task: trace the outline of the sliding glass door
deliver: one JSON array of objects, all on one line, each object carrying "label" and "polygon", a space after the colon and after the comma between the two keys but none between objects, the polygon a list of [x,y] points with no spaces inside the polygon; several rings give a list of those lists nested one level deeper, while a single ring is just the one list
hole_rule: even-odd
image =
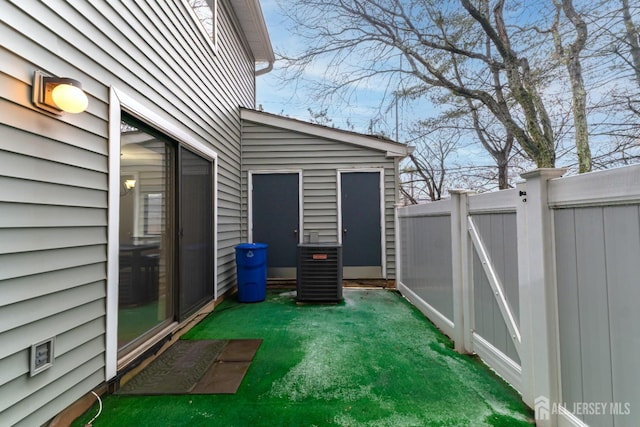
[{"label": "sliding glass door", "polygon": [[119,355],[124,355],[171,323],[185,318],[213,299],[214,291],[213,266],[213,162],[185,148],[177,142],[161,134],[132,118],[124,116],[121,125],[120,210],[120,230],[118,338]]},{"label": "sliding glass door", "polygon": [[124,119],[121,124],[120,216],[119,281],[118,348],[125,353],[136,343],[174,320],[175,252],[173,233],[175,229],[176,216],[174,207],[176,151],[173,144],[143,129],[133,120]]},{"label": "sliding glass door", "polygon": [[179,228],[180,256],[180,277],[179,316],[181,320],[187,317],[208,301],[212,300],[214,295],[212,253],[213,242],[212,237],[213,219],[212,198],[212,166],[211,162],[188,150],[181,147],[180,152],[179,197],[179,212],[180,224]]}]

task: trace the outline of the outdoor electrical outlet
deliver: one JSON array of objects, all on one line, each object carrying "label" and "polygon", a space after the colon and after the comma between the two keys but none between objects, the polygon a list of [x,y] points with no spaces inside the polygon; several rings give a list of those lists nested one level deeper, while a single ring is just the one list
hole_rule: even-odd
[{"label": "outdoor electrical outlet", "polygon": [[30,375],[31,377],[49,368],[53,365],[54,357],[54,343],[55,339],[53,337],[38,343],[31,346]]}]

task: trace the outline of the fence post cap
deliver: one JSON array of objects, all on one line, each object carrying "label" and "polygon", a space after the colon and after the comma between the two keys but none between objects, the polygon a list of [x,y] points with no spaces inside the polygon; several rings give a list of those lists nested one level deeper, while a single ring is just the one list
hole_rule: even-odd
[{"label": "fence post cap", "polygon": [[550,179],[557,178],[563,176],[567,172],[568,168],[540,168],[524,173],[519,176],[526,180],[540,177],[543,178]]}]

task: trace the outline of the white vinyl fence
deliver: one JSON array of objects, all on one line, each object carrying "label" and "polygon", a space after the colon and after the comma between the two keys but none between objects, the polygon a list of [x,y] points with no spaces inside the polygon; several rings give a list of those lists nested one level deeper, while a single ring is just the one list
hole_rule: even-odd
[{"label": "white vinyl fence", "polygon": [[640,426],[640,368],[635,360],[640,357],[640,164],[628,167],[562,178],[563,169],[540,169],[523,175],[524,182],[515,189],[479,195],[464,191],[453,191],[449,200],[397,209],[398,289],[445,333],[453,339],[456,351],[477,354],[522,394],[523,400],[535,410],[537,424],[543,426]]}]

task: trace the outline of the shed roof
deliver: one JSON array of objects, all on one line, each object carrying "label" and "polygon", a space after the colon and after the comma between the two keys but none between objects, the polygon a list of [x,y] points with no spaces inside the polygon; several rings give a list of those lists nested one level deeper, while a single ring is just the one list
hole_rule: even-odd
[{"label": "shed roof", "polygon": [[397,157],[404,158],[413,152],[414,147],[376,136],[338,129],[307,122],[292,118],[273,114],[251,109],[241,108],[241,119],[252,122],[264,125],[301,133],[317,137],[360,146],[366,148],[385,152],[387,157]]},{"label": "shed roof", "polygon": [[271,64],[275,61],[275,57],[259,0],[231,0],[231,4],[238,18],[240,24],[244,32],[256,62],[267,62]]}]

